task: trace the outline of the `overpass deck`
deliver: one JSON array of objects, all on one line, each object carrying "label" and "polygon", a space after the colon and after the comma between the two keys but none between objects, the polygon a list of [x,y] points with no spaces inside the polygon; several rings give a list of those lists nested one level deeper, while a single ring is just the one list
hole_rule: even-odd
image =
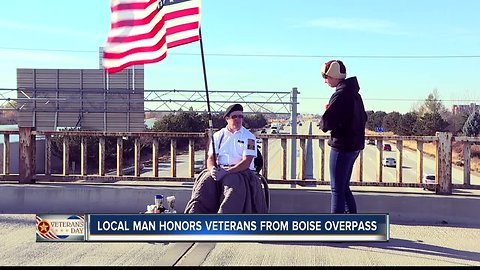
[{"label": "overpass deck", "polygon": [[[423,265],[427,266],[442,265],[480,265],[480,218],[478,214],[480,207],[480,190],[454,190],[453,195],[436,195],[418,188],[405,188],[358,186],[352,187],[357,200],[359,211],[363,213],[390,213],[390,242],[375,243],[363,242],[350,243],[312,242],[302,243],[258,242],[232,243],[96,243],[35,243],[34,213],[138,213],[146,210],[146,204],[153,204],[154,194],[175,195],[177,199],[177,210],[183,210],[191,192],[191,183],[173,182],[149,183],[133,181],[114,184],[86,183],[44,183],[30,184],[0,183],[0,266],[25,266],[116,265],[120,266],[139,265],[180,266],[184,265],[219,266],[268,266],[293,265],[308,266],[348,265],[368,266],[373,265]],[[271,185],[271,213],[329,213],[330,200],[329,186],[310,187],[279,185]]]}]

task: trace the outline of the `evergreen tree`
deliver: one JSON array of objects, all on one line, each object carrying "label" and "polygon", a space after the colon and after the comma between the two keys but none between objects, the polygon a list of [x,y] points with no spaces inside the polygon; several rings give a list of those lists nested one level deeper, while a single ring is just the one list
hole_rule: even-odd
[{"label": "evergreen tree", "polygon": [[416,125],[417,119],[417,114],[414,112],[409,112],[405,114],[401,116],[401,117],[398,121],[397,128],[397,132],[396,130],[397,135],[406,136],[411,136],[415,134],[414,129]]},{"label": "evergreen tree", "polygon": [[382,126],[384,127],[385,131],[391,131],[397,134],[398,134],[398,123],[399,119],[403,116],[399,113],[394,111],[394,112],[389,113],[383,118],[383,122]]},{"label": "evergreen tree", "polygon": [[366,111],[367,116],[366,129],[370,130],[374,130],[375,128],[372,115],[373,117],[374,111],[372,110],[368,110],[370,111]]},{"label": "evergreen tree", "polygon": [[383,127],[383,120],[384,118],[387,114],[383,111],[377,111],[375,112],[369,116],[367,113],[368,118],[367,123],[368,123],[367,128],[374,131],[377,127]]},{"label": "evergreen tree", "polygon": [[470,115],[467,119],[463,127],[463,133],[467,136],[475,137],[479,135],[480,133],[480,114],[479,112],[475,112],[471,114]]},{"label": "evergreen tree", "polygon": [[445,131],[448,126],[448,123],[443,119],[439,113],[427,113],[420,117],[420,118],[417,122],[414,129],[416,134],[414,135],[423,136],[431,136],[435,135],[436,132],[440,132]]}]

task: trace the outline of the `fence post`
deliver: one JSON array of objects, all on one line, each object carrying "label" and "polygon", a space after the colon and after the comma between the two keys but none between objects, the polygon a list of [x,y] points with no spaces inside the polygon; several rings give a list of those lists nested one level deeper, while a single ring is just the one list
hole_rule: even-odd
[{"label": "fence post", "polygon": [[195,140],[193,139],[189,139],[189,147],[188,145],[189,153],[189,176],[192,178],[196,177],[195,176],[194,163],[195,165]]},{"label": "fence post", "polygon": [[453,134],[446,132],[437,132],[436,135],[438,139],[436,147],[436,180],[438,184],[436,191],[436,194],[441,194],[445,195],[452,194],[452,140]]},{"label": "fence post", "polygon": [[35,135],[31,135],[34,128],[30,127],[19,127],[19,183],[35,183],[35,167],[36,169],[35,158],[36,146]]},{"label": "fence post", "polygon": [[209,129],[206,129],[205,132],[205,142],[204,140],[205,145],[204,158],[205,166],[207,166],[208,154],[208,152],[211,146],[211,141]]},{"label": "fence post", "polygon": [[471,168],[471,143],[466,141],[464,143],[463,153],[464,167],[464,185],[470,185],[471,183],[471,172],[470,174]]},{"label": "fence post", "polygon": [[268,138],[266,138],[262,140],[262,147],[263,165],[262,174],[266,180],[267,178],[268,180],[268,164],[269,160],[268,155]]},{"label": "fence post", "polygon": [[358,157],[355,163],[357,174],[357,176],[356,177],[359,182],[363,182],[363,159],[364,161],[363,155],[363,151],[362,149],[359,153]]},{"label": "fence post", "polygon": [[153,138],[152,153],[152,163],[153,177],[158,177],[159,174],[158,169],[159,150],[159,139],[156,137]]},{"label": "fence post", "polygon": [[171,173],[171,177],[177,177],[177,139],[171,139],[170,147],[171,157],[170,163],[171,167],[170,169]]},{"label": "fence post", "polygon": [[3,174],[5,175],[9,175],[10,173],[9,166],[10,168],[10,135],[8,134],[4,134],[3,154],[4,159],[3,166]]},{"label": "fence post", "polygon": [[62,160],[63,176],[65,176],[69,175],[70,169],[70,144],[69,146],[70,137],[68,136],[62,136],[63,146],[63,156]]},{"label": "fence post", "polygon": [[377,160],[377,171],[376,175],[377,179],[376,179],[379,183],[383,182],[383,139],[378,139],[376,140]]},{"label": "fence post", "polygon": [[325,181],[325,140],[326,139],[322,138],[320,139],[319,140],[319,179],[321,182]]},{"label": "fence post", "polygon": [[100,137],[99,140],[99,149],[98,147],[99,153],[99,173],[98,171],[99,176],[104,176],[105,174],[105,141],[106,141],[105,137]]},{"label": "fence post", "polygon": [[416,141],[417,149],[416,147],[417,161],[417,176],[416,174],[417,183],[422,183],[423,173],[423,161],[424,161],[423,157],[424,153],[423,148],[423,141],[416,140],[418,141]]},{"label": "fence post", "polygon": [[88,174],[87,169],[87,139],[85,136],[81,136],[81,149],[80,153],[81,161],[81,174],[82,176],[86,176]]},{"label": "fence post", "polygon": [[[287,139],[283,138],[281,140],[281,154],[282,152],[281,159],[281,175],[280,179],[282,180],[286,180],[287,170]],[[268,151],[264,151],[263,157],[264,155],[264,160],[266,160],[265,156],[266,158],[265,152],[268,156]],[[267,141],[269,139],[264,139],[264,141]],[[267,178],[266,175],[265,178]]]},{"label": "fence post", "polygon": [[303,180],[307,179],[306,178],[306,148],[305,150],[306,146],[305,144],[306,140],[304,139],[300,139],[300,170],[298,179]]},{"label": "fence post", "polygon": [[123,174],[123,137],[117,137],[116,148],[117,166],[117,176],[122,176]]}]

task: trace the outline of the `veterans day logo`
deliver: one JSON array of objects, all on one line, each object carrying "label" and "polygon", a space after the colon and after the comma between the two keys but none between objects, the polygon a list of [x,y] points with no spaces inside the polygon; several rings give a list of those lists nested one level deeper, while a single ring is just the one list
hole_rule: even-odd
[{"label": "veterans day logo", "polygon": [[51,241],[85,241],[85,215],[36,215],[36,242]]}]

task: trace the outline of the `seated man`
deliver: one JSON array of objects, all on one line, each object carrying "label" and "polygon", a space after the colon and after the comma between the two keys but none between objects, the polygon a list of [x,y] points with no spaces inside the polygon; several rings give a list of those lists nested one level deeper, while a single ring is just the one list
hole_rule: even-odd
[{"label": "seated man", "polygon": [[253,161],[257,154],[257,148],[255,135],[243,127],[243,107],[239,104],[235,104],[228,107],[224,115],[224,117],[227,122],[227,126],[218,131],[213,136],[216,156],[214,160],[212,146],[211,142],[208,154],[207,169],[200,174],[195,181],[192,192],[192,196],[185,209],[185,213],[201,213],[205,214],[218,213],[268,213],[267,205],[261,179],[255,172]]}]

